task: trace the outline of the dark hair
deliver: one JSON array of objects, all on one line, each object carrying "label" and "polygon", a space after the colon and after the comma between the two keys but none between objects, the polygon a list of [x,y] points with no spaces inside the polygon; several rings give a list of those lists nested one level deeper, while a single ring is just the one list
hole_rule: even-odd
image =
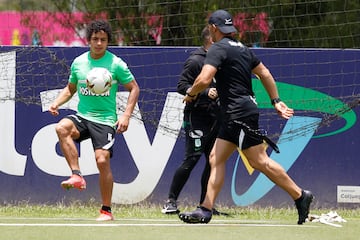
[{"label": "dark hair", "polygon": [[112,38],[112,32],[110,24],[106,21],[102,20],[96,20],[89,23],[86,29],[86,38],[89,42],[93,33],[97,33],[101,31],[103,31],[107,34],[108,40],[108,42],[111,42]]},{"label": "dark hair", "polygon": [[200,39],[203,44],[206,45],[209,41],[211,36],[210,31],[207,25],[206,27],[204,27],[201,33],[201,39]]}]

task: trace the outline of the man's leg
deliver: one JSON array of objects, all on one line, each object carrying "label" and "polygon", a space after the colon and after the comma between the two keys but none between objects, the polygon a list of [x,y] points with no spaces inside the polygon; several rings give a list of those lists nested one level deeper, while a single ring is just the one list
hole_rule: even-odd
[{"label": "man's leg", "polygon": [[267,154],[263,145],[259,144],[260,145],[253,146],[247,149],[243,149],[243,153],[244,153],[248,160],[250,165],[255,169],[263,173],[272,181],[277,185],[286,191],[292,198],[294,200],[298,199],[301,195],[301,189],[289,176],[285,171],[282,166],[270,158]]},{"label": "man's leg", "polygon": [[[178,214],[179,210],[177,206],[177,200],[182,190],[189,178],[192,171],[196,165],[202,154],[203,144],[204,144],[200,136],[197,136],[192,133],[192,129],[189,123],[184,119],[185,141],[185,156],[180,166],[176,170],[171,183],[168,195],[168,198],[161,211],[162,213],[167,214]],[[203,131],[201,127],[203,127],[203,122],[193,121],[192,123],[192,127],[201,131]],[[201,146],[197,146],[200,139]]]},{"label": "man's leg", "polygon": [[209,181],[208,180],[207,191],[206,196],[202,205],[204,207],[208,209],[212,209],[214,205],[216,199],[223,185],[225,177],[226,163],[227,160],[230,156],[236,149],[236,145],[228,141],[221,139],[216,139],[214,146],[210,154],[210,168],[211,166]]},{"label": "man's leg", "polygon": [[163,208],[160,212],[167,214],[175,214],[179,213],[176,202],[184,186],[189,178],[192,171],[201,156],[202,155],[194,155],[192,150],[191,153],[186,153],[185,155],[187,156],[183,161],[181,165],[176,170],[171,183],[170,186],[168,197],[168,199]]},{"label": "man's leg", "polygon": [[99,182],[100,190],[102,201],[102,208],[100,211],[101,214],[97,220],[99,221],[103,221],[114,220],[113,216],[111,212],[111,202],[113,187],[113,177],[110,165],[110,153],[108,150],[100,149],[96,149],[95,152],[95,156],[99,173]]},{"label": "man's leg", "polygon": [[81,175],[80,169],[78,161],[78,152],[75,144],[73,140],[79,138],[80,134],[75,125],[70,119],[64,118],[56,125],[56,132],[58,136],[61,149],[64,156],[72,172],[72,176],[69,179],[62,182],[61,186],[66,189],[75,188],[82,190],[86,188],[86,183],[84,179]]},{"label": "man's leg", "polygon": [[243,150],[243,152],[248,159],[251,166],[264,174],[272,181],[277,185],[287,192],[292,198],[295,202],[298,212],[299,217],[298,224],[304,223],[308,217],[310,205],[314,197],[310,191],[303,190],[293,181],[280,164],[271,159],[267,154],[264,147],[260,144]]},{"label": "man's leg", "polygon": [[58,136],[61,149],[64,156],[71,170],[80,170],[79,164],[78,161],[78,152],[75,144],[73,140],[74,139],[78,138],[80,135],[79,131],[76,128],[74,123],[70,119],[64,118],[56,125],[56,132]]},{"label": "man's leg", "polygon": [[210,155],[210,164],[211,168],[210,175],[207,187],[207,192],[203,203],[195,210],[191,212],[187,212],[179,214],[180,219],[185,222],[190,223],[207,223],[211,220],[212,214],[212,209],[214,205],[216,199],[221,189],[224,182],[226,165],[227,160],[234,151],[236,149],[236,145],[230,142],[220,139],[216,139],[215,143]]}]

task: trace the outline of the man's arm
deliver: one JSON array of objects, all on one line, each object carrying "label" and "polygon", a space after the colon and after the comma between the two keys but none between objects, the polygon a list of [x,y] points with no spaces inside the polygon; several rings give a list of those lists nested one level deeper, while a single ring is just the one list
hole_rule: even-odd
[{"label": "man's arm", "polygon": [[135,79],[132,80],[132,81],[124,85],[125,89],[129,90],[129,95],[127,101],[126,107],[124,112],[117,122],[117,132],[120,133],[124,132],[128,129],[129,121],[129,120],[137,102],[140,93],[140,89]]},{"label": "man's arm", "polygon": [[274,79],[268,68],[262,63],[261,63],[253,69],[252,72],[258,76],[267,92],[271,100],[270,100],[272,104],[278,113],[278,115],[286,119],[288,119],[293,116],[294,112],[293,109],[287,107],[287,105],[282,101],[280,99],[277,87]]},{"label": "man's arm", "polygon": [[198,75],[201,70],[201,68],[198,63],[193,60],[193,57],[189,57],[184,64],[184,66],[179,78],[179,80],[177,86],[177,92],[183,95],[185,95],[188,88],[190,88],[194,82],[195,79]]},{"label": "man's arm", "polygon": [[191,102],[197,95],[208,87],[211,83],[217,71],[217,70],[214,66],[207,64],[205,65],[204,65],[198,77],[196,78],[194,83],[191,88],[189,88],[184,98],[184,102]]},{"label": "man's arm", "polygon": [[76,85],[72,83],[68,83],[62,90],[60,93],[51,105],[50,104],[49,111],[50,113],[55,116],[59,115],[58,108],[63,104],[70,100],[76,91]]},{"label": "man's arm", "polygon": [[270,99],[274,99],[279,98],[279,96],[276,84],[274,79],[268,68],[262,63],[259,64],[259,65],[255,67],[252,71],[254,74],[258,76],[266,90],[270,98]]}]

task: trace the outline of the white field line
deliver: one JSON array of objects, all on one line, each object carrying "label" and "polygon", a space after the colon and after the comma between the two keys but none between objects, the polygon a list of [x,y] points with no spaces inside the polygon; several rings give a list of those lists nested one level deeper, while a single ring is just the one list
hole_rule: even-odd
[{"label": "white field line", "polygon": [[9,226],[20,227],[27,227],[25,226],[32,227],[57,227],[61,226],[68,227],[132,227],[136,227],[140,226],[147,227],[145,226],[154,227],[185,227],[183,226],[190,227],[200,226],[205,227],[207,226],[212,227],[219,226],[228,227],[232,226],[241,227],[300,227],[313,228],[318,226],[311,226],[307,225],[303,226],[286,224],[239,224],[241,223],[235,224],[218,223],[202,224],[187,224],[183,223],[177,224],[155,223],[144,223],[136,224],[126,223],[120,224],[122,223],[116,224],[110,223],[102,224],[91,224],[61,223],[0,223],[0,227],[4,226],[11,227]]},{"label": "white field line", "polygon": [[[130,227],[134,226],[153,227],[182,227],[187,226],[191,227],[200,226],[209,226],[213,227],[218,226],[222,226],[249,227],[308,227],[319,227],[312,225],[308,225],[309,223],[303,225],[291,224],[282,224],[271,221],[243,220],[213,220],[208,224],[190,224],[182,223],[180,220],[172,219],[121,219],[110,222],[85,223],[81,223],[81,221],[90,221],[94,222],[94,219],[76,218],[17,218],[7,217],[9,218],[0,217],[0,227],[5,226],[12,226],[17,227],[21,226],[26,227],[57,227],[61,226],[68,227]],[[11,221],[17,220],[19,222],[4,223],[4,219],[6,221],[12,220]],[[57,223],[60,221],[67,221],[67,223]],[[23,221],[31,221],[31,223],[23,223]],[[47,223],[41,223],[44,221],[50,221]],[[36,221],[40,221],[37,224]],[[80,223],[76,223],[77,220]],[[128,223],[130,222],[136,222],[134,223]],[[52,223],[50,222],[55,221]]]}]

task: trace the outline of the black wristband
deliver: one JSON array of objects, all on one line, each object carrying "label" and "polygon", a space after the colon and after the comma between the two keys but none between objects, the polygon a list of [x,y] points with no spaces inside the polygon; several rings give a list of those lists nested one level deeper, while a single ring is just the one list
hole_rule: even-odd
[{"label": "black wristband", "polygon": [[192,89],[192,87],[188,88],[186,91],[186,95],[192,98],[193,98],[197,95],[190,95],[190,93]]},{"label": "black wristband", "polygon": [[273,98],[275,99],[271,99],[271,104],[274,105],[277,103],[281,102],[281,99],[279,98]]}]

